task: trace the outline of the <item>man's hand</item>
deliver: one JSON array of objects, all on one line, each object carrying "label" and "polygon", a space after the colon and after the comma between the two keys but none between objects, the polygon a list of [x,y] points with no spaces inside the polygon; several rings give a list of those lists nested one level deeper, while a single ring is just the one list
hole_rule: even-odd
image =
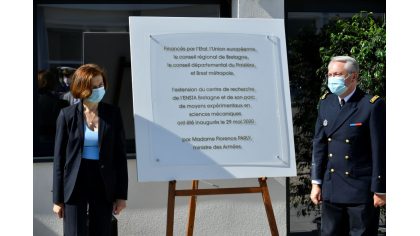
[{"label": "man's hand", "polygon": [[113,207],[113,213],[114,215],[118,215],[125,207],[126,209],[126,200],[118,199],[114,202]]},{"label": "man's hand", "polygon": [[322,203],[321,189],[320,185],[316,184],[312,184],[312,187],[310,197],[312,201],[315,205],[317,205],[321,203]]},{"label": "man's hand", "polygon": [[384,206],[386,203],[386,194],[378,194],[374,193],[373,199],[374,203],[374,206],[377,207]]},{"label": "man's hand", "polygon": [[53,211],[58,217],[59,218],[63,218],[64,214],[64,204],[62,203],[58,204],[54,204],[53,207]]}]

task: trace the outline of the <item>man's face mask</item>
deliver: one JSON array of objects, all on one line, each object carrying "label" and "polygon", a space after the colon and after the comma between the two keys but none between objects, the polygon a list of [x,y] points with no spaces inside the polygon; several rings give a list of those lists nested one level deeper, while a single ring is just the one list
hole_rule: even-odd
[{"label": "man's face mask", "polygon": [[68,86],[70,86],[71,82],[72,82],[71,79],[66,76],[64,76],[63,79],[64,83]]},{"label": "man's face mask", "polygon": [[345,81],[350,75],[346,78],[342,75],[340,76],[329,76],[328,79],[328,87],[332,93],[337,94],[335,95],[339,96],[346,92],[348,88],[345,84]]}]

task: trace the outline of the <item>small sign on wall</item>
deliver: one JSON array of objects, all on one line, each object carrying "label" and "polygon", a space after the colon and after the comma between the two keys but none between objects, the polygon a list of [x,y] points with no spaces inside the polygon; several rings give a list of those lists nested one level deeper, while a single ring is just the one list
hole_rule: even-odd
[{"label": "small sign on wall", "polygon": [[138,176],[139,181],[159,181],[205,179],[219,179],[290,176],[296,175],[295,156],[284,29],[284,21],[280,19],[235,19],[201,18],[137,17],[130,17],[130,40],[135,130]]}]

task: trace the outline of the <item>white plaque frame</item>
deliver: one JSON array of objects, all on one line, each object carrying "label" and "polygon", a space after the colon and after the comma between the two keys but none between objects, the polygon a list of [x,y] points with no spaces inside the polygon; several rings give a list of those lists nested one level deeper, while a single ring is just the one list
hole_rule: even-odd
[{"label": "white plaque frame", "polygon": [[[138,177],[138,181],[159,181],[205,179],[220,179],[295,176],[296,172],[292,119],[290,99],[287,60],[283,19],[237,19],[203,18],[145,17],[130,17],[130,42],[135,130],[136,150]],[[264,40],[272,41],[273,47],[272,52],[274,56],[255,56],[256,66],[268,64],[279,65],[273,67],[273,73],[267,75],[273,78],[273,95],[269,90],[270,86],[261,86],[262,90],[269,89],[264,93],[272,96],[261,96],[262,100],[269,104],[268,115],[262,115],[260,110],[255,110],[258,125],[248,127],[239,125],[237,129],[220,128],[229,132],[219,135],[225,137],[232,133],[236,138],[237,130],[243,129],[255,134],[256,141],[243,143],[244,148],[240,150],[192,150],[193,142],[180,142],[187,132],[189,136],[196,131],[203,134],[198,136],[212,136],[213,127],[187,126],[182,127],[174,125],[178,119],[177,109],[169,111],[178,104],[168,98],[173,95],[168,90],[170,83],[178,83],[168,80],[168,85],[163,80],[170,75],[176,79],[183,80],[175,73],[171,74],[170,69],[162,65],[162,61],[169,61],[167,53],[162,49],[159,56],[159,46],[164,46],[173,42],[172,38],[191,39],[189,43],[200,42],[201,35],[207,38],[214,36],[214,42],[220,42],[220,37],[233,40],[243,35],[259,38],[260,45],[254,45],[258,49],[268,44]],[[219,82],[215,82],[218,87],[230,87]],[[191,79],[192,87],[198,87],[195,81]],[[256,129],[263,131],[264,135],[258,134]],[[208,78],[203,87],[208,87]],[[238,72],[237,80],[242,78]],[[259,103],[257,94],[255,103]],[[267,73],[262,70],[258,73]],[[240,41],[237,46],[242,46]],[[176,70],[182,73],[186,71]],[[183,113],[183,109],[178,112]]]}]

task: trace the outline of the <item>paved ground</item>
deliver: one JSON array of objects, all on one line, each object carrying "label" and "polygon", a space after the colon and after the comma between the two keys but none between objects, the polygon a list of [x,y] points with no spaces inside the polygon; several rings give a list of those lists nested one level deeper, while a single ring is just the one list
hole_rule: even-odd
[{"label": "paved ground", "polygon": [[297,216],[297,210],[293,208],[291,208],[290,213],[290,236],[318,236],[317,226],[316,223],[312,223],[316,216],[313,214],[309,216]]},{"label": "paved ground", "polygon": [[316,231],[311,231],[309,232],[292,232],[288,235],[291,236],[318,236],[318,232]]},{"label": "paved ground", "polygon": [[[313,220],[317,217],[313,214],[310,216],[297,216],[297,210],[293,208],[291,208],[290,213],[290,232],[289,236],[319,236],[316,223],[313,223]],[[384,236],[386,235],[384,226],[380,225],[379,230],[378,236]]]}]

